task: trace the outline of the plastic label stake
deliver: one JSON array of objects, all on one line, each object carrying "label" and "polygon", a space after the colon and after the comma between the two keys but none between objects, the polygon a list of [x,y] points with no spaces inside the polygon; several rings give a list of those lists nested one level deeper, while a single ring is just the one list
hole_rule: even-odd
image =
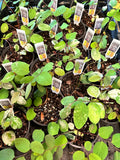
[{"label": "plastic label stake", "polygon": [[54,77],[53,76],[52,81],[51,89],[53,93],[59,94],[61,87],[62,81]]},{"label": "plastic label stake", "polygon": [[25,7],[20,7],[21,18],[23,23],[23,25],[27,25],[29,22],[28,13],[28,9]]},{"label": "plastic label stake", "polygon": [[114,39],[113,39],[105,55],[106,58],[108,58],[112,59],[114,57],[120,46],[120,40]]},{"label": "plastic label stake", "polygon": [[88,29],[83,42],[83,48],[86,50],[88,50],[89,47],[94,35],[94,30],[93,30],[90,28],[88,28]]},{"label": "plastic label stake", "polygon": [[53,3],[52,4],[50,8],[52,12],[56,12],[54,11],[58,8],[57,7],[58,0],[52,0]]},{"label": "plastic label stake", "polygon": [[17,31],[19,42],[22,47],[26,47],[25,46],[27,42],[27,40],[26,35],[24,30],[16,29]]},{"label": "plastic label stake", "polygon": [[101,26],[104,19],[105,18],[97,18],[95,22],[94,31],[96,34],[100,34],[102,29]]},{"label": "plastic label stake", "polygon": [[84,5],[80,3],[77,3],[74,16],[74,24],[79,25],[79,23],[80,23],[83,12],[84,8]]},{"label": "plastic label stake", "polygon": [[98,0],[90,0],[90,4],[91,3],[93,4],[89,6],[88,16],[89,15],[94,16],[96,11]]},{"label": "plastic label stake", "polygon": [[39,61],[43,61],[48,58],[47,57],[47,56],[45,48],[44,42],[39,42],[41,43],[36,43],[35,46],[36,51],[38,55],[38,58],[41,60]]},{"label": "plastic label stake", "polygon": [[73,74],[76,75],[80,75],[82,72],[84,68],[85,63],[83,59],[76,59],[75,62],[75,67],[73,71]]}]

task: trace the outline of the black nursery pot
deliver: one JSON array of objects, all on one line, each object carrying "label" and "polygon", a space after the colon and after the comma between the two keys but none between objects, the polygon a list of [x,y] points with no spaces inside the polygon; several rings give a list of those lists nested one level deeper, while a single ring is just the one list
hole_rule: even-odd
[{"label": "black nursery pot", "polygon": [[60,102],[63,97],[61,93],[59,94],[51,93],[53,92],[49,89],[46,90],[48,91],[46,97],[44,98],[46,98],[41,106],[37,107],[34,108],[34,110],[36,113],[37,114],[33,121],[35,123],[40,126],[48,126],[46,125],[50,122],[55,122],[60,118],[59,115],[60,110],[64,107],[63,106]]},{"label": "black nursery pot", "polygon": [[4,61],[6,58],[7,55],[7,59],[11,62],[13,62],[20,61],[25,62],[31,65],[33,63],[34,59],[34,54],[36,53],[32,52],[27,52],[27,54],[25,55],[20,55],[15,52],[14,53],[14,49],[12,47],[11,50],[9,46],[5,48],[2,53],[1,57],[1,61]]}]

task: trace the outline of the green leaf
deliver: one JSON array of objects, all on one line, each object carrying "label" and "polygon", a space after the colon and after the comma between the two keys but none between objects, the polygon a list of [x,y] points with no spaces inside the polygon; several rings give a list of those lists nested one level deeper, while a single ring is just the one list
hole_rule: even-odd
[{"label": "green leaf", "polygon": [[72,70],[74,66],[73,62],[68,62],[65,68],[66,71],[68,71]]},{"label": "green leaf", "polygon": [[27,160],[23,157],[20,157],[15,160]]},{"label": "green leaf", "polygon": [[50,73],[46,72],[42,72],[36,79],[37,83],[43,86],[47,86],[52,84],[52,75],[51,77]]},{"label": "green leaf", "polygon": [[55,46],[54,44],[54,49],[57,50],[63,50],[64,49],[66,45],[64,41],[62,41],[58,42]]},{"label": "green leaf", "polygon": [[15,51],[18,52],[20,48],[18,44],[15,44],[14,47]]},{"label": "green leaf", "polygon": [[33,152],[37,154],[42,154],[44,151],[43,145],[39,142],[37,141],[32,141],[30,147],[32,151]]},{"label": "green leaf", "polygon": [[47,146],[47,147],[52,148],[54,147],[55,143],[55,138],[51,135],[46,135],[45,138],[45,142]]},{"label": "green leaf", "polygon": [[115,69],[120,69],[120,64],[118,63],[116,63],[111,66]]},{"label": "green leaf", "polygon": [[24,138],[16,138],[15,141],[15,146],[17,149],[19,151],[23,153],[25,153],[29,151],[30,149],[30,143],[28,139]]},{"label": "green leaf", "polygon": [[55,145],[58,146],[62,147],[63,150],[67,144],[67,137],[66,139],[65,135],[62,135],[58,136],[55,140]]},{"label": "green leaf", "polygon": [[56,68],[55,71],[55,73],[59,76],[64,76],[65,75],[65,71],[64,70],[60,68]]},{"label": "green leaf", "polygon": [[74,33],[67,33],[66,36],[67,41],[68,40],[72,40],[76,38],[77,32],[72,32]]},{"label": "green leaf", "polygon": [[33,104],[37,107],[41,105],[42,105],[42,99],[40,97],[36,97],[34,100]]},{"label": "green leaf", "polygon": [[110,21],[108,27],[109,30],[115,30],[115,27],[116,25],[114,21]]},{"label": "green leaf", "polygon": [[62,97],[61,104],[65,106],[69,105],[75,101],[75,98],[72,96],[67,96],[63,98]]},{"label": "green leaf", "polygon": [[2,80],[0,80],[4,83],[7,83],[13,80],[15,76],[16,75],[12,72],[10,72],[6,73],[6,74]]},{"label": "green leaf", "polygon": [[58,7],[54,13],[53,12],[54,16],[56,16],[56,17],[61,15],[66,11],[66,7],[63,5],[59,7]]},{"label": "green leaf", "polygon": [[96,61],[98,61],[101,57],[101,53],[99,52],[100,51],[94,48],[92,48],[91,53],[91,57]]},{"label": "green leaf", "polygon": [[110,0],[109,3],[110,6],[113,7],[117,5],[117,0]]},{"label": "green leaf", "polygon": [[64,119],[68,117],[71,112],[71,106],[67,106],[65,107],[60,111],[60,115],[61,119]]},{"label": "green leaf", "polygon": [[29,83],[26,88],[25,96],[26,100],[30,94],[32,88],[31,87],[31,83]]},{"label": "green leaf", "polygon": [[112,112],[108,115],[108,119],[111,120],[112,120],[116,119],[117,115],[117,113],[116,112]]},{"label": "green leaf", "polygon": [[117,133],[113,135],[112,138],[112,142],[110,142],[118,148],[120,148],[120,133]]},{"label": "green leaf", "polygon": [[73,153],[73,160],[84,160],[85,156],[85,153],[82,151],[77,151]]},{"label": "green leaf", "polygon": [[106,126],[104,127],[100,127],[98,131],[100,137],[102,137],[104,139],[108,139],[111,135],[113,131],[113,127],[111,126]]},{"label": "green leaf", "polygon": [[55,154],[55,160],[60,160],[61,159],[63,155],[63,151],[62,147],[58,147]]},{"label": "green leaf", "polygon": [[103,76],[100,72],[93,72],[89,74],[88,79],[90,82],[96,82],[101,80]]},{"label": "green leaf", "polygon": [[29,72],[29,64],[28,64],[24,62],[18,61],[13,63],[12,62],[11,68],[12,66],[12,71],[21,76],[27,75]]},{"label": "green leaf", "polygon": [[118,89],[113,89],[108,92],[108,96],[112,99],[116,100],[117,96],[120,94],[120,90]]},{"label": "green leaf", "polygon": [[13,34],[14,33],[9,33],[4,36],[6,37],[2,39],[9,39]]},{"label": "green leaf", "polygon": [[23,77],[20,81],[22,83],[26,83],[26,84],[31,82],[34,78],[35,77],[29,76],[25,76],[27,77]]},{"label": "green leaf", "polygon": [[43,23],[39,23],[38,26],[39,30],[44,31],[50,31],[51,29],[51,27],[47,24]]},{"label": "green leaf", "polygon": [[63,18],[66,20],[71,17],[72,13],[72,12],[71,8],[67,8],[66,6],[66,10],[63,15]]},{"label": "green leaf", "polygon": [[34,19],[36,15],[36,10],[34,8],[30,8],[32,9],[29,9],[29,17],[30,19]]},{"label": "green leaf", "polygon": [[115,17],[113,18],[117,21],[120,21],[120,12],[115,12],[113,17]]},{"label": "green leaf", "polygon": [[29,43],[28,42],[25,46],[25,50],[29,52],[33,52],[34,50],[33,46]]},{"label": "green leaf", "polygon": [[66,120],[63,120],[59,119],[58,121],[59,127],[61,132],[67,132],[68,130],[68,122],[67,124]]},{"label": "green leaf", "polygon": [[120,152],[116,151],[115,153],[114,151],[114,155],[113,160],[119,160],[120,158]]},{"label": "green leaf", "polygon": [[100,117],[102,120],[105,116],[105,108],[103,104],[104,103],[98,102],[95,103],[99,106],[100,110]]},{"label": "green leaf", "polygon": [[12,117],[11,118],[11,125],[10,123],[11,126],[14,130],[22,128],[22,120],[18,117],[14,116]]},{"label": "green leaf", "polygon": [[45,132],[44,134],[43,130],[39,129],[35,129],[32,134],[32,137],[34,141],[42,142],[44,140]]},{"label": "green leaf", "polygon": [[52,29],[57,23],[56,19],[55,21],[54,19],[53,22],[52,20],[50,24],[49,24],[51,28]]},{"label": "green leaf", "polygon": [[59,131],[59,125],[55,122],[50,122],[47,127],[48,131],[49,134],[52,135],[57,135]]},{"label": "green leaf", "polygon": [[63,37],[63,33],[61,32],[60,32],[55,35],[55,39],[58,40]]},{"label": "green leaf", "polygon": [[8,98],[9,94],[9,91],[3,88],[1,89],[0,90],[0,99],[4,99]]},{"label": "green leaf", "polygon": [[80,103],[76,105],[74,110],[73,117],[74,123],[77,129],[81,129],[85,124],[87,122],[88,116],[88,107],[85,103],[81,102]]},{"label": "green leaf", "polygon": [[90,153],[89,156],[89,160],[102,160],[98,155],[94,153]]},{"label": "green leaf", "polygon": [[38,34],[32,34],[31,39],[30,37],[30,42],[34,43],[35,44],[36,43],[43,42],[43,37]]},{"label": "green leaf", "polygon": [[62,30],[68,27],[69,25],[67,23],[63,23],[60,27]]},{"label": "green leaf", "polygon": [[89,86],[87,89],[87,93],[92,97],[98,98],[100,94],[100,91],[98,87],[94,86]]},{"label": "green leaf", "polygon": [[27,112],[26,114],[27,120],[33,120],[35,118],[36,114],[34,111],[34,108],[30,108]]},{"label": "green leaf", "polygon": [[8,17],[7,21],[10,22],[15,22],[17,20],[16,15],[17,14],[12,14]]},{"label": "green leaf", "polygon": [[53,67],[54,63],[50,62],[48,63],[44,66],[43,71],[46,71],[47,72],[53,69]]},{"label": "green leaf", "polygon": [[94,153],[99,156],[102,160],[106,158],[108,154],[108,149],[107,145],[103,142],[102,141],[100,142],[96,142],[93,148],[93,153]]},{"label": "green leaf", "polygon": [[104,28],[109,21],[110,20],[109,17],[105,17],[102,23],[101,27]]},{"label": "green leaf", "polygon": [[109,17],[113,17],[113,16],[116,11],[115,9],[111,9],[108,13],[107,11],[107,16]]},{"label": "green leaf", "polygon": [[13,160],[14,156],[15,158],[14,151],[13,149],[6,148],[8,149],[2,149],[0,152],[0,159],[3,160]]},{"label": "green leaf", "polygon": [[1,32],[4,33],[8,31],[9,27],[7,23],[2,23],[1,28]]},{"label": "green leaf", "polygon": [[24,30],[26,35],[30,35],[32,32],[27,26],[23,25],[21,26],[21,30]]},{"label": "green leaf", "polygon": [[87,151],[90,151],[92,148],[92,143],[89,141],[85,141],[84,146]]},{"label": "green leaf", "polygon": [[97,131],[97,125],[95,124],[90,124],[89,127],[90,134],[91,133],[95,134]]},{"label": "green leaf", "polygon": [[44,153],[43,158],[44,156],[44,160],[53,160],[53,155],[51,151],[50,150],[46,150]]},{"label": "green leaf", "polygon": [[88,115],[91,122],[95,124],[97,124],[99,122],[100,118],[100,109],[98,105],[94,102],[90,102],[88,105],[89,113]]}]

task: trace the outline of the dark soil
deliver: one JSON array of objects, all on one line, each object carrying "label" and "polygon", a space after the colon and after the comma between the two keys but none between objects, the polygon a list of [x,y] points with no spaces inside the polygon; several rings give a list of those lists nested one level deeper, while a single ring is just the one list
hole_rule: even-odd
[{"label": "dark soil", "polygon": [[[50,122],[53,121],[57,121],[59,118],[59,113],[60,111],[63,107],[61,103],[60,102],[62,98],[62,96],[52,93],[49,89],[48,91],[48,97],[46,101],[43,105],[40,106],[35,108],[34,110],[37,114],[35,118],[33,119],[36,121],[41,124],[46,125]],[[40,118],[43,117],[45,118]]]},{"label": "dark soil", "polygon": [[80,39],[84,38],[86,31],[85,27],[83,23],[84,22],[80,22],[78,26],[76,25],[72,22],[69,27],[68,29],[73,31],[71,32],[77,32],[76,39],[80,40]]},{"label": "dark soil", "polygon": [[94,26],[94,22],[91,21],[92,16],[89,16],[87,12],[88,11],[83,11],[83,14],[81,19],[85,25],[85,26],[93,28]]},{"label": "dark soil", "polygon": [[3,50],[1,58],[2,61],[6,59],[7,59],[11,62],[21,61],[25,62],[29,64],[33,61],[34,57],[34,53],[30,52],[26,52],[28,53],[25,55],[21,55],[16,52],[15,52],[13,48],[10,49],[9,45],[6,49],[5,47],[5,50]]},{"label": "dark soil", "polygon": [[63,77],[61,91],[64,96],[68,96],[72,95],[75,96],[76,100],[78,97],[83,97],[88,93],[86,92],[87,86],[81,83],[79,79],[80,79],[80,76],[78,75],[74,76],[72,72],[68,72],[67,75],[68,76]]},{"label": "dark soil", "polygon": [[85,51],[82,45],[82,43],[79,43],[78,47],[76,48],[80,49],[80,50],[82,53],[80,57],[81,59],[85,59],[85,57],[89,57],[88,58],[90,57],[89,53],[90,55],[89,50],[87,51]]}]

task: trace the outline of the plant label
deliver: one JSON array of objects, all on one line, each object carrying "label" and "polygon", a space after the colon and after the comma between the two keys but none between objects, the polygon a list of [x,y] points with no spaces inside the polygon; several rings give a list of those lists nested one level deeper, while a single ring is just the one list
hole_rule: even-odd
[{"label": "plant label", "polygon": [[23,23],[23,25],[27,25],[29,22],[28,13],[28,9],[25,7],[20,7],[21,18]]},{"label": "plant label", "polygon": [[59,94],[62,82],[62,81],[54,77],[53,76],[52,81],[51,89],[53,93]]},{"label": "plant label", "polygon": [[47,56],[45,48],[44,42],[39,42],[41,43],[36,43],[35,46],[36,51],[40,60],[41,61],[45,61],[43,60],[47,59]]},{"label": "plant label", "polygon": [[26,47],[25,46],[27,42],[27,40],[26,35],[24,30],[17,29],[17,31],[19,42],[22,47]]},{"label": "plant label", "polygon": [[2,108],[6,110],[13,107],[9,99],[8,98],[6,99],[0,99],[0,104]]},{"label": "plant label", "polygon": [[110,76],[111,82],[110,80],[110,85],[112,85],[114,81],[117,77],[117,75],[113,76]]},{"label": "plant label", "polygon": [[120,40],[114,39],[113,39],[105,55],[107,59],[108,58],[112,59],[114,57],[120,46]]},{"label": "plant label", "polygon": [[5,69],[7,72],[11,72],[12,69],[11,68],[12,62],[10,62],[8,63],[2,64],[2,65]]},{"label": "plant label", "polygon": [[81,20],[82,14],[84,9],[84,5],[80,3],[77,3],[74,16],[74,24],[79,25],[79,24]]},{"label": "plant label", "polygon": [[56,12],[54,11],[58,8],[57,7],[58,0],[52,0],[53,3],[52,4],[50,8],[52,12]]},{"label": "plant label", "polygon": [[94,32],[97,34],[100,34],[102,29],[101,26],[104,19],[105,18],[97,18],[95,24],[94,28]]},{"label": "plant label", "polygon": [[76,75],[80,75],[82,73],[85,63],[83,59],[76,59],[75,62],[75,67],[73,71],[73,74]]},{"label": "plant label", "polygon": [[[51,38],[53,38],[56,34],[58,27],[58,22],[50,31],[49,33]],[[53,20],[54,19],[51,19],[51,24]]]},{"label": "plant label", "polygon": [[93,4],[89,6],[88,16],[89,15],[94,16],[96,11],[98,0],[90,0],[90,4],[91,3]]},{"label": "plant label", "polygon": [[86,51],[88,49],[92,40],[94,35],[94,31],[90,28],[88,28],[88,29],[83,42],[83,47]]}]

